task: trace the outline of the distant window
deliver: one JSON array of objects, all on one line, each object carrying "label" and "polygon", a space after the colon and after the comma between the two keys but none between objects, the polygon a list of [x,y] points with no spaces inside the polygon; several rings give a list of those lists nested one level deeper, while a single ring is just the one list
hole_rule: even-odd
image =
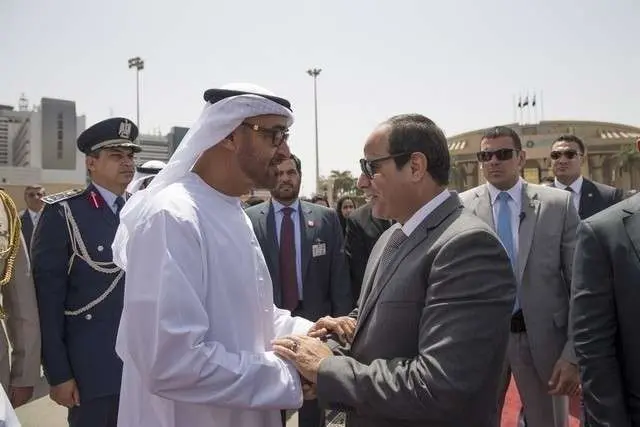
[{"label": "distant window", "polygon": [[58,130],[57,134],[59,142],[60,141],[63,139],[63,132],[62,130]]}]

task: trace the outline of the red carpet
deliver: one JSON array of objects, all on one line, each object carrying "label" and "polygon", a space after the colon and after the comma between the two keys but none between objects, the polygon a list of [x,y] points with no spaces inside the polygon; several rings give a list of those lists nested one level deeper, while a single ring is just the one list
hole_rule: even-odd
[{"label": "red carpet", "polygon": [[[520,400],[516,386],[512,379],[505,401],[502,417],[502,423],[501,427],[516,427],[518,416],[521,406]],[[579,398],[572,398],[570,411],[571,415],[570,420],[570,427],[579,427]]]}]

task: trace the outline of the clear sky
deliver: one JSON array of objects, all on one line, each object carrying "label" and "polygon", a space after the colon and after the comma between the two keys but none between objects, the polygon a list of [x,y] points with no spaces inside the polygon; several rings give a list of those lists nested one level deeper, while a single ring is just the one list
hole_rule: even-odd
[{"label": "clear sky", "polygon": [[313,192],[315,163],[313,113],[313,80],[305,71],[312,67],[323,68],[318,80],[321,175],[335,169],[357,171],[364,140],[377,123],[397,113],[419,112],[435,120],[448,135],[513,121],[513,96],[520,92],[543,90],[544,119],[604,120],[640,126],[640,0],[460,0],[326,1],[290,0],[202,1],[124,0],[0,0],[0,103],[16,105],[22,92],[36,105],[42,96],[75,100],[78,114],[87,114],[87,126],[115,114],[135,119],[135,72],[127,68],[127,59],[138,55],[146,62],[142,77],[141,124],[143,133],[168,132],[171,126],[189,126],[200,114],[203,90],[233,82],[251,81],[292,100],[296,116],[290,145],[303,161],[303,194]]}]

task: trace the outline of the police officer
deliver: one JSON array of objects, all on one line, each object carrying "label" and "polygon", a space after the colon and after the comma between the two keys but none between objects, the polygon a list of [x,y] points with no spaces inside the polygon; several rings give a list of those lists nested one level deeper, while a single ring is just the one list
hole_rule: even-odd
[{"label": "police officer", "polygon": [[34,234],[31,249],[33,272],[41,324],[43,366],[50,385],[50,396],[57,403],[69,408],[68,419],[70,427],[116,427],[122,371],[122,364],[115,351],[116,336],[123,305],[124,272],[113,263],[111,247],[119,222],[119,213],[126,199],[125,189],[134,176],[134,154],[141,149],[134,141],[138,134],[138,128],[126,118],[112,118],[98,123],[84,131],[77,140],[78,149],[86,155],[86,165],[92,182],[86,189],[72,190],[44,197],[45,205]]}]

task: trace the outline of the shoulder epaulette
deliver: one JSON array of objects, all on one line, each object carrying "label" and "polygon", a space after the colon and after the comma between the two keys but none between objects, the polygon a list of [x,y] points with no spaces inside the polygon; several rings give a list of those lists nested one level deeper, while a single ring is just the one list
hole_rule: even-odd
[{"label": "shoulder epaulette", "polygon": [[65,200],[72,198],[82,193],[85,189],[73,189],[67,190],[62,192],[46,196],[41,199],[44,203],[50,204],[54,204],[59,202]]}]

